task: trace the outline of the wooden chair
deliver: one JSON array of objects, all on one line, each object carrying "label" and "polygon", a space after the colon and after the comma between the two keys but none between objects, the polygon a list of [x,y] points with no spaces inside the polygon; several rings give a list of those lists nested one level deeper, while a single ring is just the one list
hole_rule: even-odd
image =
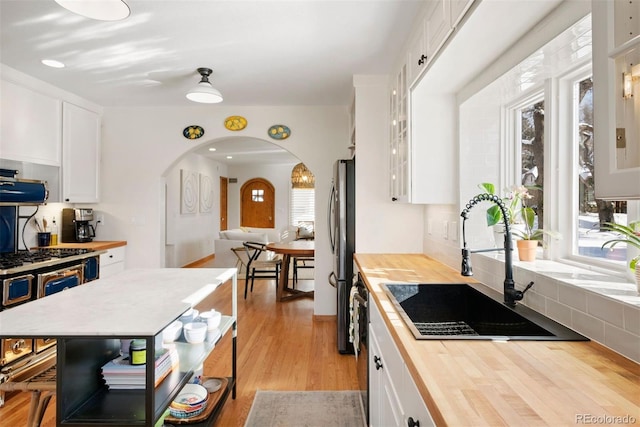
[{"label": "wooden chair", "polygon": [[246,251],[248,257],[248,261],[246,266],[245,285],[244,297],[246,300],[249,281],[251,279],[251,291],[253,291],[254,279],[275,279],[277,288],[282,262],[281,258],[270,258],[266,255],[267,251],[265,243],[251,242],[244,242],[243,245]]},{"label": "wooden chair", "polygon": [[[292,261],[293,265],[293,283],[294,289],[298,279],[298,269],[309,269],[314,268],[314,257],[294,257]],[[296,236],[296,240],[314,240],[314,221],[299,221]]]},{"label": "wooden chair", "polygon": [[235,266],[237,268],[240,276],[241,274],[244,268],[245,270],[247,265],[246,263],[247,259],[247,252],[244,246],[240,247],[236,247],[231,249],[231,250],[235,255],[237,258],[237,260]]},{"label": "wooden chair", "polygon": [[297,283],[298,279],[298,269],[310,269],[314,268],[314,257],[296,257],[292,259],[293,267],[293,282],[294,288]]}]

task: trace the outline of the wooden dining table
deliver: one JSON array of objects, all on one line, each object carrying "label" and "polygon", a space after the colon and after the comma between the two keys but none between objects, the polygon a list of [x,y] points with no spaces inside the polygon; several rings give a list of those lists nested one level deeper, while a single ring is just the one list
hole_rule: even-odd
[{"label": "wooden dining table", "polygon": [[303,297],[314,298],[314,291],[305,291],[289,287],[289,273],[291,258],[302,257],[314,257],[314,240],[295,240],[295,241],[275,243],[267,243],[266,249],[282,255],[282,269],[277,286],[277,301],[286,301]]}]

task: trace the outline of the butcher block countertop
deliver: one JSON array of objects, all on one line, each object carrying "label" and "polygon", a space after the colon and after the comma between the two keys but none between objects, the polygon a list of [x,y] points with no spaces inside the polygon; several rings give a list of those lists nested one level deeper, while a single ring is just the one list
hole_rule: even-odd
[{"label": "butcher block countertop", "polygon": [[552,341],[513,341],[503,342],[459,340],[416,340],[396,311],[380,286],[381,283],[457,283],[474,282],[451,268],[421,254],[355,254],[355,260],[370,292],[370,302],[376,303],[432,417],[438,426],[562,426],[586,424],[615,425],[640,425],[640,365],[593,341],[572,342]]},{"label": "butcher block countertop", "polygon": [[75,248],[83,249],[83,248],[95,250],[105,250],[128,245],[126,241],[91,241],[93,242],[75,243],[60,243],[55,246],[49,246],[52,248]]}]

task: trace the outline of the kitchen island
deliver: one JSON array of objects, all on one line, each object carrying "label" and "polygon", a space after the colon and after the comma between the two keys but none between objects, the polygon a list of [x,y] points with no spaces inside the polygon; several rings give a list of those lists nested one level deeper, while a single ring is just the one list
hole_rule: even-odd
[{"label": "kitchen island", "polygon": [[[189,309],[202,301],[220,285],[230,281],[233,287],[232,313],[223,314],[220,330],[222,335],[232,330],[233,336],[232,372],[222,403],[229,393],[235,394],[235,369],[237,317],[237,269],[132,269],[7,310],[0,313],[0,337],[44,337],[57,339],[57,424],[126,426],[131,425],[152,426],[214,348],[214,341],[197,344],[178,342],[168,345],[176,348],[179,362],[162,381],[156,377],[153,367],[156,354],[163,346],[163,330]],[[100,373],[100,367],[120,354],[121,339],[143,339],[146,343],[145,387],[133,390],[112,390],[105,385]],[[213,420],[208,420],[201,425],[210,425]]]},{"label": "kitchen island", "polygon": [[[584,342],[552,341],[509,341],[505,342],[448,340],[416,340],[380,286],[385,283],[476,283],[473,279],[461,276],[459,272],[422,254],[355,254],[355,261],[369,291],[369,304],[375,304],[398,352],[435,424],[439,426],[524,426],[541,425],[552,426],[590,424],[640,424],[640,365],[593,341]],[[412,413],[400,407],[404,426]]]}]

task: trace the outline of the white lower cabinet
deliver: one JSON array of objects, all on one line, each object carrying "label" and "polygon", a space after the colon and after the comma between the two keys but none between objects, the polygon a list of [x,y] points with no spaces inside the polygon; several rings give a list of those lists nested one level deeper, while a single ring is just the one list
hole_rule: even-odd
[{"label": "white lower cabinet", "polygon": [[111,248],[107,250],[107,253],[100,255],[100,278],[105,278],[122,271],[125,269],[125,246],[120,246],[122,247]]},{"label": "white lower cabinet", "polygon": [[372,302],[369,306],[370,323],[369,328],[368,352],[369,362],[369,406],[370,416],[369,423],[371,427],[388,427],[393,426],[422,427],[435,425],[411,375],[384,322],[376,305]]}]

